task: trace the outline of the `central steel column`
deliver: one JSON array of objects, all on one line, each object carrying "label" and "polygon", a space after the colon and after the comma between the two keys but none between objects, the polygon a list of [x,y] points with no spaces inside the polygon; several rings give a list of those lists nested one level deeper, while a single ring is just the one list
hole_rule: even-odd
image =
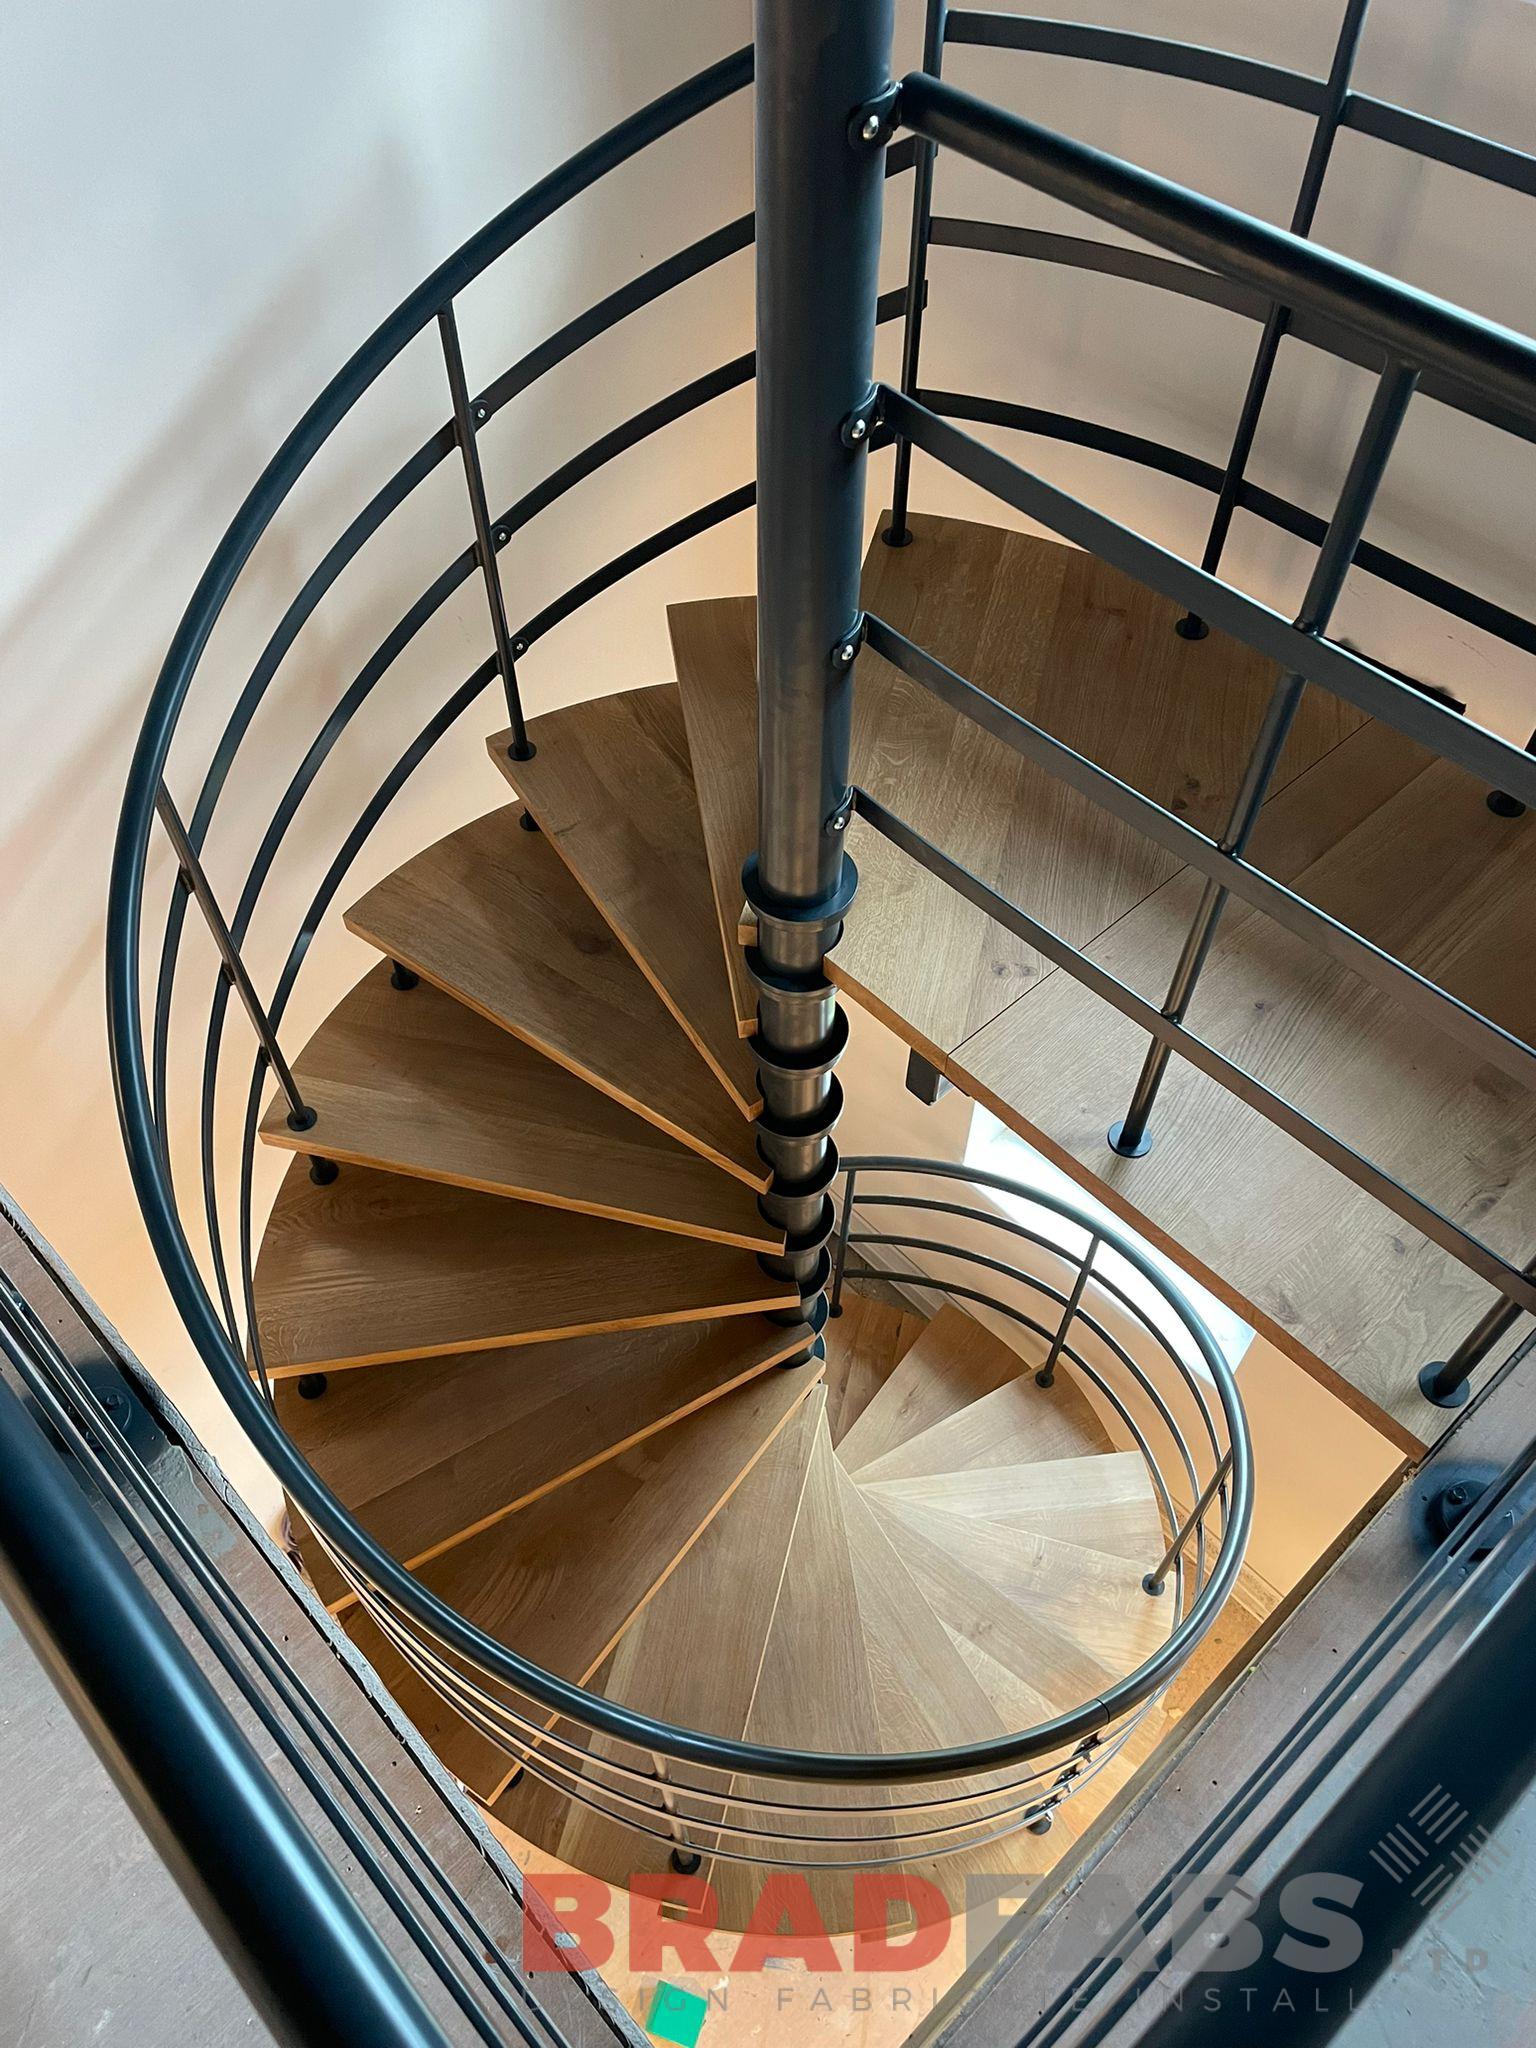
[{"label": "central steel column", "polygon": [[746,958],[759,990],[757,1056],[764,1101],[758,1144],[774,1175],[761,1209],[789,1238],[785,1256],[762,1261],[771,1273],[796,1281],[806,1318],[818,1331],[825,1316],[836,1151],[831,1138],[842,1098],[832,1070],[848,1034],[823,966],[855,887],[854,863],[844,857],[851,695],[861,624],[859,590],[886,140],[893,0],[756,0],[756,61],[759,851],[746,862],[742,882],[757,919],[758,939]]}]

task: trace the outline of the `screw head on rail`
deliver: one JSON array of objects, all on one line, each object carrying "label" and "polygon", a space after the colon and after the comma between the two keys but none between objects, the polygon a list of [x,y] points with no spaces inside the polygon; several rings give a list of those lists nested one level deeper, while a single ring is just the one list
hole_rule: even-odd
[{"label": "screw head on rail", "polygon": [[510,537],[508,530],[504,526],[496,529],[493,536],[495,544],[499,547],[507,544]]},{"label": "screw head on rail", "polygon": [[474,417],[477,422],[483,423],[488,417],[488,409],[485,405],[481,404],[474,407]]},{"label": "screw head on rail", "polygon": [[883,124],[878,113],[871,112],[865,118],[860,127],[861,138],[867,142],[873,142],[879,138]]}]

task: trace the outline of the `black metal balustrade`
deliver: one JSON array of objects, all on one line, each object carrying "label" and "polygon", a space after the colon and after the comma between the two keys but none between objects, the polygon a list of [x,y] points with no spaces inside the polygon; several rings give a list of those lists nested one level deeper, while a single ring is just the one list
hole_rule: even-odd
[{"label": "black metal balustrade", "polygon": [[[466,381],[453,309],[465,286],[582,192],[752,80],[753,52],[742,51],[660,98],[553,172],[450,257],[358,350],[279,449],[222,540],[175,635],[133,756],[114,863],[108,925],[109,1016],[122,1126],[148,1230],[183,1318],[233,1412],[387,1634],[464,1713],[554,1771],[551,1714],[665,1760],[680,1822],[720,1833],[731,1772],[848,1787],[1005,1771],[1104,1730],[1107,1702],[1086,1704],[1072,1731],[1020,1731],[992,1747],[905,1757],[809,1757],[651,1723],[535,1667],[465,1623],[374,1543],[294,1451],[267,1401],[252,1300],[252,1191],[257,1119],[302,966],[345,881],[391,804],[467,708],[501,676],[517,747],[527,744],[515,664],[593,599],[759,500],[762,838],[745,880],[761,935],[749,962],[758,986],[772,1214],[790,1236],[784,1260],[813,1322],[831,1271],[838,1054],[845,1034],[821,961],[854,886],[841,835],[851,810],[1147,1030],[1159,1065],[1169,1051],[1211,1075],[1491,1283],[1505,1302],[1430,1389],[1449,1399],[1513,1316],[1536,1308],[1536,1274],[1523,1272],[1187,1030],[1187,994],[1226,894],[1238,895],[1525,1081],[1536,1052],[1246,862],[1246,827],[1303,681],[1331,691],[1523,802],[1536,802],[1536,760],[1326,637],[1327,610],[1352,564],[1532,652],[1536,624],[1362,540],[1361,529],[1403,411],[1414,390],[1527,439],[1536,420],[1536,348],[1527,340],[1272,227],[957,92],[934,73],[948,42],[1042,51],[1184,77],[1302,110],[1318,124],[1292,226],[1309,227],[1333,135],[1343,126],[1536,196],[1536,159],[1353,92],[1348,72],[1364,9],[1352,0],[1331,77],[1319,80],[1233,55],[1092,27],[930,6],[924,73],[889,82],[887,0],[759,0],[759,347],[645,405],[492,515],[477,451],[479,428],[591,341],[752,242],[752,215],[724,224],[610,292],[475,393]],[[896,440],[895,542],[903,535],[916,450],[1154,588],[1279,663],[1285,675],[1228,832],[1210,839],[992,700],[858,605],[858,559],[868,452]],[[1209,887],[1185,973],[1162,1007],[1143,1000],[848,783],[848,706],[862,644],[1197,868]],[[929,250],[963,246],[1096,270],[1233,308],[1263,325],[1248,402],[1225,467],[1096,425],[920,382]],[[382,483],[308,574],[262,650],[184,807],[172,804],[166,770],[213,629],[257,542],[325,442],[413,337],[438,329],[453,415]],[[437,571],[343,691],[294,766],[226,911],[198,866],[228,789],[254,775],[247,737],[286,659],[360,549],[456,449],[468,486],[475,543]],[[611,462],[758,375],[758,476],[671,521],[512,625],[499,567],[530,523]],[[280,851],[325,761],[430,619],[476,573],[486,586],[492,651],[424,722],[357,816],[346,819],[264,1005],[239,961]],[[1283,335],[1377,370],[1378,395],[1338,510],[1326,523],[1246,481],[1247,445]],[[1217,498],[1205,567],[1186,562],[966,436],[950,417],[1056,434],[1207,486]],[[197,1080],[201,1214],[211,1272],[201,1271],[170,1169],[170,1034],[189,899],[198,902],[221,949]],[[939,150],[954,148],[1183,258],[944,216],[932,210]],[[1230,1455],[1209,1579],[1179,1621],[1159,1671],[1117,1691],[1113,1711],[1136,1712],[1189,1652],[1236,1568],[1248,1511],[1242,1412],[1210,1355],[1226,1435],[1179,1497],[1194,1504]],[[1214,573],[1234,507],[1320,544],[1319,567],[1302,617],[1290,622]],[[224,1029],[233,986],[259,1038],[245,1086],[231,1255],[215,1109],[233,1054]],[[916,166],[910,273],[904,287],[876,296],[881,180]],[[157,951],[146,954],[149,859],[157,810],[169,828],[183,883],[172,890]],[[871,384],[874,325],[906,315],[901,389]],[[656,1812],[656,1778],[640,1770],[623,1796],[640,1822]],[[1048,1797],[1024,1778],[1008,1783],[1010,1825]],[[677,1792],[677,1767],[715,1775],[709,1797]],[[1141,1091],[1128,1138],[1144,1124],[1152,1089]],[[570,1786],[592,1760],[568,1748]]]}]

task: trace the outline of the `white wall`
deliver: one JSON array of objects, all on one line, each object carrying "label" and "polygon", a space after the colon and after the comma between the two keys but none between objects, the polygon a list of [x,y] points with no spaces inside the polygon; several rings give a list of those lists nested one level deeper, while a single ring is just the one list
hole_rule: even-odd
[{"label": "white wall", "polygon": [[[218,535],[282,435],[358,340],[461,238],[584,140],[749,34],[749,0],[590,0],[578,7],[279,0],[254,12],[176,0],[49,9],[21,0],[0,20],[5,282],[0,682],[7,746],[0,796],[0,1175],[266,1506],[273,1496],[221,1424],[159,1282],[126,1180],[107,1075],[102,999],[102,924],[110,841],[128,755],[161,654]],[[933,381],[1064,406],[1221,456],[1255,336],[1247,324],[1096,281],[948,251],[935,256],[927,374]],[[545,228],[465,297],[460,316],[473,384],[605,290],[750,204],[749,108],[744,95]],[[1023,57],[954,52],[953,78],[1278,219],[1287,212],[1306,137],[1297,118],[1181,85]],[[253,734],[208,849],[214,883],[231,891],[306,740],[404,604],[470,537],[459,476],[448,464],[347,572],[295,649]],[[407,351],[318,461],[257,552],[213,642],[170,780],[186,803],[217,727],[280,609],[363,498],[445,415],[441,368],[430,334]],[[1535,325],[1527,205],[1348,137],[1320,221],[1325,237],[1516,324]],[[500,504],[638,405],[750,345],[751,256],[744,254],[565,367],[485,435],[491,494]],[[1531,455],[1422,407],[1372,532],[1514,605],[1529,603]],[[523,618],[590,566],[748,474],[752,409],[746,392],[719,402],[540,521],[503,560],[513,617]],[[1419,107],[1532,146],[1536,11],[1522,0],[1377,0],[1361,82]],[[266,987],[337,832],[426,713],[489,649],[482,600],[471,585],[422,634],[299,813],[249,949]],[[748,519],[643,574],[535,650],[523,667],[532,709],[667,674],[664,601],[752,586]],[[1517,738],[1536,720],[1530,667],[1356,578],[1344,624],[1376,652],[1449,681]],[[1286,366],[1256,467],[1261,479],[1322,505],[1362,402],[1360,379],[1299,356]],[[1337,1],[1095,0],[1097,16],[1324,68]],[[343,900],[413,847],[501,797],[480,750],[490,710],[470,714],[385,824]],[[1062,448],[997,437],[1161,539],[1195,548],[1207,501],[1164,480]],[[1293,601],[1306,557],[1243,520],[1230,562],[1265,595]],[[362,965],[362,950],[332,931],[315,949],[292,1014],[298,1040]],[[941,208],[1044,221],[1058,212],[953,163],[939,181]],[[175,1068],[190,1089],[212,967],[194,937],[194,1001],[178,1016]],[[919,462],[919,500],[1000,516]],[[172,1131],[182,1185],[196,1170],[189,1103]],[[902,0],[900,67],[917,57],[920,7]],[[898,276],[906,233],[896,204],[887,274]],[[262,1161],[257,1215],[276,1176]]]}]

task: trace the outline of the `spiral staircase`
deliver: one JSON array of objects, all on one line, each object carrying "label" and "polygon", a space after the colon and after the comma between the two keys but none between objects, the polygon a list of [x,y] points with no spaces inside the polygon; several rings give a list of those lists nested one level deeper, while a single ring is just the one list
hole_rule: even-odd
[{"label": "spiral staircase", "polygon": [[[1187,1026],[1188,999],[1230,894],[1519,1076],[1536,1060],[1517,1017],[1487,1016],[1372,936],[1372,903],[1335,918],[1285,885],[1386,819],[1434,754],[1493,832],[1536,790],[1536,763],[1326,633],[1333,602],[1355,563],[1512,640],[1536,629],[1361,538],[1416,387],[1499,423],[1536,423],[1536,347],[1306,242],[1244,217],[953,91],[936,75],[947,38],[1160,68],[1344,121],[1362,6],[1351,6],[1330,84],[1149,38],[929,7],[925,72],[888,84],[889,10],[828,6],[818,41],[795,6],[761,0],[758,43],[669,92],[552,173],[454,254],[364,343],[275,455],[211,560],[157,683],[126,791],[108,925],[114,1065],[136,1190],[173,1296],[221,1393],[287,1493],[294,1546],[315,1588],[453,1773],[509,1829],[587,1872],[709,1877],[724,1925],[746,1922],[766,1872],[803,1878],[830,1928],[891,1923],[891,1896],[920,1917],[977,1869],[1048,1870],[1158,1743],[1167,1700],[1237,1582],[1252,1513],[1252,1449],[1232,1370],[1164,1268],[1105,1213],[950,1162],[836,1152],[848,996],[1023,1128],[1102,1014],[1151,1046],[1126,1121],[1055,1151],[1123,1216],[1169,1054],[1443,1250],[1459,1278],[1396,1344],[1438,1339],[1474,1285],[1499,1301],[1422,1390],[1451,1401],[1536,1292],[1536,1277],[1418,1196]],[[1219,536],[1198,569],[954,429],[955,416],[1077,440],[1242,497],[1242,432],[1226,472],[1108,430],[919,384],[928,247],[965,245],[1099,268],[1267,322],[1253,387],[1262,406],[1277,292],[1302,310],[1307,340],[1376,369],[1377,391],[1329,522],[1259,494],[1267,516],[1320,544],[1305,606],[1292,623],[1218,577]],[[749,82],[757,66],[759,207],[611,290],[478,389],[467,376],[455,309],[465,287],[579,194]],[[370,497],[296,591],[219,729],[184,816],[167,783],[209,639],[254,547],[320,448],[409,344],[436,329],[452,415]],[[441,462],[462,468],[474,537],[406,608],[300,754],[231,900],[207,871],[222,804],[290,651],[350,562]],[[493,516],[479,442],[484,423],[586,344],[756,239],[759,348],[643,407]],[[757,476],[671,521],[513,623],[498,558],[524,526],[610,462],[756,376]],[[257,988],[248,941],[277,859],[332,750],[428,620],[478,584],[492,651],[443,697],[336,842],[270,987]],[[527,714],[518,664],[578,610],[757,502],[759,586],[672,608],[673,679]],[[496,682],[484,809],[358,893],[348,878],[393,801]],[[935,214],[933,165],[942,145],[1158,242],[1185,263]],[[174,1154],[173,1022],[194,906],[219,957],[194,1097],[200,1212]],[[1163,895],[1188,910],[1190,976],[1159,1005],[1101,962]],[[288,1013],[306,959],[337,912],[378,958],[294,1053]],[[913,452],[947,466],[1061,539],[911,510]],[[1416,1442],[1430,1407],[1398,1352],[1346,1391]],[[912,260],[901,290],[877,290],[884,184],[914,172]],[[232,1152],[222,1117],[235,1006],[257,1039]],[[175,856],[159,953],[144,957],[157,823]],[[894,504],[868,541],[868,459],[895,440]],[[903,317],[901,388],[869,382],[876,327]],[[1179,1194],[1243,1244],[1216,1169]],[[264,1224],[255,1193],[260,1142],[295,1154]],[[1095,1021],[1041,1030],[1064,983],[1092,995]],[[1307,1268],[1338,1279],[1351,1236],[1335,1229]],[[1205,1132],[1230,1167],[1234,1123]]]},{"label": "spiral staircase", "polygon": [[[295,1131],[280,1092],[262,1118],[262,1137],[298,1153],[272,1211],[254,1271],[258,1345],[289,1440],[369,1533],[461,1615],[542,1667],[633,1711],[712,1734],[794,1749],[894,1753],[982,1742],[1064,1714],[1138,1670],[1168,1638],[1178,1608],[1145,1586],[1167,1543],[1153,1473],[1135,1448],[1118,1447],[1068,1364],[1040,1385],[1051,1344],[1027,1331],[1015,1349],[956,1304],[928,1317],[845,1278],[838,1314],[816,1341],[793,1283],[771,1272],[785,1245],[756,1200],[770,1178],[751,1121],[760,1108],[740,966],[740,847],[703,825],[692,736],[709,747],[707,814],[744,823],[751,817],[750,673],[713,657],[721,626],[743,623],[735,602],[675,611],[679,684],[601,696],[528,722],[528,759],[500,732],[488,751],[518,796],[413,856],[350,908],[345,922],[382,956],[300,1051],[292,1075],[314,1119]],[[583,1784],[542,1780],[401,1655],[295,1512],[300,1554],[314,1581],[455,1775],[507,1826],[619,1884],[639,1868],[696,1865],[713,1840],[705,1801],[643,1837],[583,1801]],[[1008,603],[1017,556],[1065,556],[1056,544],[918,517],[912,549],[875,549],[874,570],[919,578],[930,621]],[[926,1829],[956,1853],[897,1862],[958,1901],[966,1871],[1047,1867],[1055,1851],[967,1846],[954,1793]],[[870,688],[859,748],[891,759],[906,723],[903,692]],[[749,1915],[757,1888],[744,1864],[723,1863],[713,1878],[727,1926]],[[1084,1823],[1147,1750],[1155,1713],[1074,1813]],[[857,1910],[847,1874],[816,1871],[822,1918],[851,1926]],[[913,938],[912,913],[872,884],[871,928]],[[875,1868],[894,1864],[879,1806],[854,1820]],[[933,765],[918,754],[905,771],[915,786]]]}]

